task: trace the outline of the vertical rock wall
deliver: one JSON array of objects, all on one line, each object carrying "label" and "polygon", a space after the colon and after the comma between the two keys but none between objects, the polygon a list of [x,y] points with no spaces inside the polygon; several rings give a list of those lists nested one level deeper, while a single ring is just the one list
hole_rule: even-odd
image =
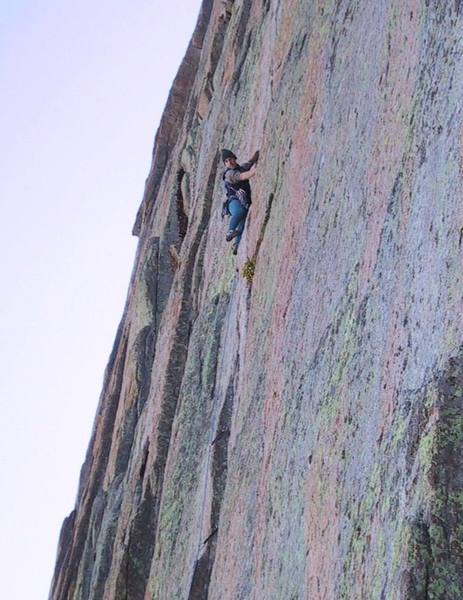
[{"label": "vertical rock wall", "polygon": [[[126,307],[108,367],[74,512],[64,521],[50,596],[53,600],[347,599],[457,600],[463,597],[463,381],[462,264],[463,4],[458,0],[205,0],[189,48],[173,86],[156,139],[146,191],[134,229],[140,240]],[[231,147],[245,160],[259,147],[262,157],[252,183],[254,199],[237,258],[231,255],[222,218],[220,147]],[[249,278],[243,277],[243,267],[255,267]]]}]

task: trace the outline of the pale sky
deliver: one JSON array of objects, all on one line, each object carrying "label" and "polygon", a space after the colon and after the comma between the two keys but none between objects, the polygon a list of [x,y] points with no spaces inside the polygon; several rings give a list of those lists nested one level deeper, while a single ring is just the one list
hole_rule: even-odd
[{"label": "pale sky", "polygon": [[199,12],[200,0],[99,0],[0,0],[0,269],[0,395],[1,409],[0,450],[2,485],[0,497],[0,549],[1,597],[10,600],[44,600],[48,595],[61,523],[73,509],[80,469],[90,437],[105,368],[124,304],[137,242],[130,233],[148,174],[154,137],[170,86],[186,49]]}]

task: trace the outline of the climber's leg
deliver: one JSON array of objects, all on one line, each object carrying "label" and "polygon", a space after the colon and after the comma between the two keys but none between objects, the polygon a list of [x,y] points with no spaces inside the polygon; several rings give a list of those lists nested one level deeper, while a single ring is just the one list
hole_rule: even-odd
[{"label": "climber's leg", "polygon": [[237,243],[241,239],[241,235],[244,229],[245,222],[247,214],[247,210],[243,206],[240,201],[236,199],[233,199],[229,201],[228,209],[231,215],[229,222],[228,230],[226,238],[230,242],[233,238],[237,237]]}]

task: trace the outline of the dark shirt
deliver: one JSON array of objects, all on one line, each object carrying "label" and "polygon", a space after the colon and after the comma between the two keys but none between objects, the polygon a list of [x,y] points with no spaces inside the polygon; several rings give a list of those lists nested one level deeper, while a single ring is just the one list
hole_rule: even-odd
[{"label": "dark shirt", "polygon": [[232,185],[236,184],[240,182],[239,175],[241,173],[249,171],[253,163],[250,161],[242,165],[238,165],[233,169],[229,168],[225,173],[224,177],[225,181],[226,181]]},{"label": "dark shirt", "polygon": [[225,182],[229,184],[232,189],[229,191],[227,191],[227,195],[232,196],[233,194],[233,190],[238,190],[240,189],[244,191],[246,195],[247,204],[251,204],[251,187],[248,179],[243,181],[239,179],[240,174],[249,171],[253,164],[252,160],[241,165],[237,165],[234,169],[230,168],[225,171],[223,178]]}]

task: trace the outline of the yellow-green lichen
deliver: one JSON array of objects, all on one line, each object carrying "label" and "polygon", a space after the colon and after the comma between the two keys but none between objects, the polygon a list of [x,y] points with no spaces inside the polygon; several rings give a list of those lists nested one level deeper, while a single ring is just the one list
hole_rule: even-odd
[{"label": "yellow-green lichen", "polygon": [[242,276],[246,279],[248,283],[252,283],[255,271],[255,261],[250,259],[248,259],[245,264],[242,270]]}]

